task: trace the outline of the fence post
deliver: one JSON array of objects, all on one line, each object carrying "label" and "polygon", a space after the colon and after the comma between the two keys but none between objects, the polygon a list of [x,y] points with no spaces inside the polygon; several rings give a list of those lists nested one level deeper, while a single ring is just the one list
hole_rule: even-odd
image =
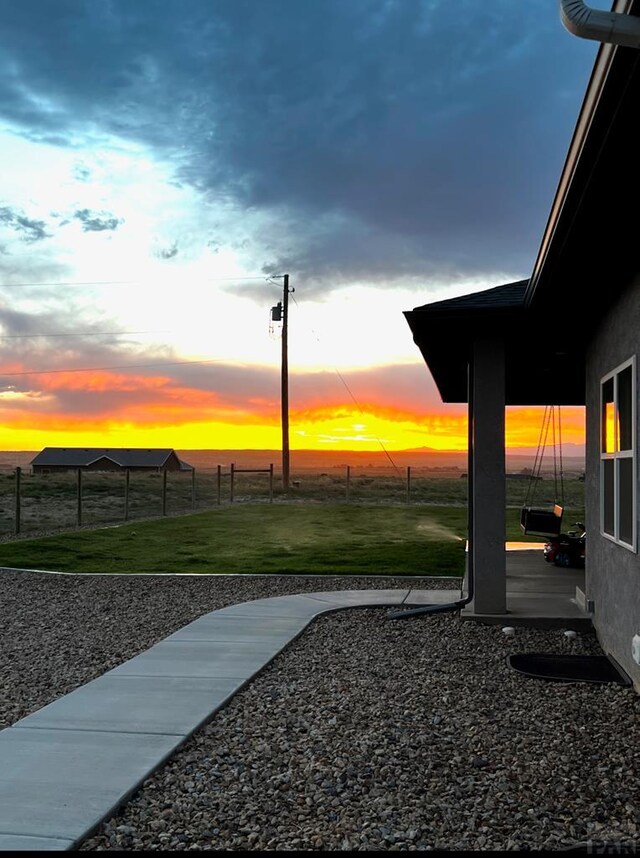
[{"label": "fence post", "polygon": [[130,479],[130,469],[126,467],[125,474],[125,488],[124,511],[124,520],[127,521],[129,520],[129,501]]},{"label": "fence post", "polygon": [[195,509],[196,505],[196,471],[195,466],[192,470],[191,491],[191,498],[192,508]]},{"label": "fence post", "polygon": [[167,469],[164,467],[163,472],[162,487],[162,515],[166,517],[167,499]]},{"label": "fence post", "polygon": [[80,527],[82,526],[82,471],[79,467],[77,470],[77,526]]},{"label": "fence post", "polygon": [[407,503],[410,504],[411,490],[411,466],[407,466]]},{"label": "fence post", "polygon": [[350,486],[351,468],[348,464],[346,467],[346,501],[349,502],[350,500]]},{"label": "fence post", "polygon": [[269,487],[269,500],[271,504],[273,501],[273,489],[274,471],[274,467],[273,463],[270,464]]},{"label": "fence post", "polygon": [[230,469],[230,502],[233,503],[234,499],[234,478],[235,464],[231,462]]},{"label": "fence post", "polygon": [[217,469],[217,504],[220,505],[221,503],[221,472],[222,466],[218,464]]},{"label": "fence post", "polygon": [[15,533],[17,536],[20,532],[21,524],[21,468],[16,466],[15,473]]}]

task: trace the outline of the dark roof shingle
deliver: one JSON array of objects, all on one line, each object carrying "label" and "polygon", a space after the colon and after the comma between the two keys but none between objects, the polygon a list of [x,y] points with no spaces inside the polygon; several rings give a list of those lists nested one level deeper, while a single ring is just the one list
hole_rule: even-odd
[{"label": "dark roof shingle", "polygon": [[477,309],[497,309],[518,307],[523,304],[529,280],[522,280],[516,282],[446,300],[431,303],[415,308],[414,311],[461,311]]},{"label": "dark roof shingle", "polygon": [[129,467],[162,467],[170,456],[175,451],[171,448],[142,449],[134,448],[66,448],[46,447],[32,460],[31,465],[48,466],[85,467],[101,458],[107,458],[124,468]]}]

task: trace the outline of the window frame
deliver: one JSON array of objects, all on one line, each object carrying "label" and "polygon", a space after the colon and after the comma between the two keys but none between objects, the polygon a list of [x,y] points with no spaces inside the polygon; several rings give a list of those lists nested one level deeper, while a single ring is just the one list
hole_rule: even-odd
[{"label": "window frame", "polygon": [[[637,554],[637,488],[638,484],[637,473],[637,417],[636,356],[634,355],[601,378],[600,385],[599,435],[600,463],[599,485],[600,493],[600,532],[603,537]],[[627,450],[618,450],[619,403],[618,392],[618,376],[631,366],[631,448]],[[620,462],[624,459],[632,459],[632,542],[630,543],[620,538]],[[613,379],[614,443],[614,450],[608,453],[603,450],[603,440],[606,436],[604,409],[604,386]],[[605,516],[605,467],[604,462],[613,460],[613,512],[614,534],[609,533],[604,530]]]}]

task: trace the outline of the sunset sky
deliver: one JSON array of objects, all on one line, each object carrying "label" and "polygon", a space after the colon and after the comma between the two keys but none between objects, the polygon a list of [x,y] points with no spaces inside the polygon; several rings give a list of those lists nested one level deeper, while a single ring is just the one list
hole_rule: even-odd
[{"label": "sunset sky", "polygon": [[[556,0],[130,0],[2,0],[0,7],[0,409],[0,449],[15,450],[57,446],[167,446],[179,448],[274,448],[279,446],[279,330],[269,323],[269,308],[280,299],[281,273],[289,272],[295,292],[290,314],[291,448],[350,449],[465,448],[465,406],[442,405],[402,315],[403,309],[529,277],[597,47],[569,35],[560,24]],[[542,418],[538,410],[514,409],[508,417],[508,444],[535,446]],[[580,409],[565,410],[565,440],[581,444],[584,420]]]}]

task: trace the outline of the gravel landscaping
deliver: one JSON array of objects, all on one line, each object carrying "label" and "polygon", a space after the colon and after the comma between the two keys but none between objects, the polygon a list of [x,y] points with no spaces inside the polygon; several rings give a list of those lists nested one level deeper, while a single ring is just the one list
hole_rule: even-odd
[{"label": "gravel landscaping", "polygon": [[463,623],[451,615],[391,622],[383,610],[359,610],[330,615],[318,620],[151,778],[128,804],[81,847],[85,850],[495,850],[562,849],[587,839],[628,844],[636,840],[640,789],[637,777],[640,758],[639,699],[632,690],[609,685],[547,683],[526,678],[505,667],[509,651],[600,652],[592,634],[568,640],[561,631],[520,630],[510,639],[499,628]]},{"label": "gravel landscaping", "polygon": [[271,596],[323,590],[449,587],[459,589],[459,582],[425,578],[353,577],[251,576],[67,576],[0,570],[0,730],[145,650],[202,614],[238,602]]},{"label": "gravel landscaping", "polygon": [[[321,617],[145,784],[114,818],[104,823],[81,847],[83,851],[204,850],[559,850],[582,840],[636,843],[640,787],[638,783],[640,698],[631,690],[609,685],[547,683],[524,678],[505,667],[507,653],[527,651],[599,653],[592,634],[569,640],[559,631],[518,630],[514,638],[505,636],[499,628],[461,622],[452,614],[391,622],[383,609],[348,611]],[[3,572],[1,714],[6,725],[138,653],[203,612],[248,598],[312,590],[407,586],[407,579],[390,579],[68,577]],[[456,586],[424,579],[414,586]]]}]

